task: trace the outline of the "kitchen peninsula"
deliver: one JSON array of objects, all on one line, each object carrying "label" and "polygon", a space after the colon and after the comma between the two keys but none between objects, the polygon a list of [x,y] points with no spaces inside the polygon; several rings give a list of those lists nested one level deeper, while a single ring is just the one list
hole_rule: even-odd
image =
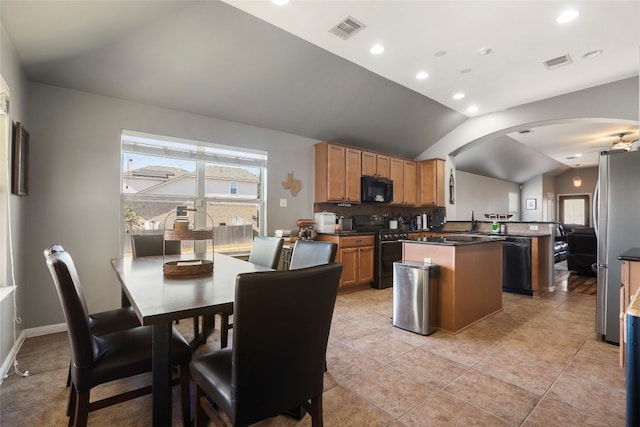
[{"label": "kitchen peninsula", "polygon": [[502,309],[502,242],[489,237],[475,236],[447,235],[449,236],[402,240],[402,261],[423,262],[425,258],[430,258],[431,262],[440,266],[438,284],[438,328],[446,332],[457,333]]}]

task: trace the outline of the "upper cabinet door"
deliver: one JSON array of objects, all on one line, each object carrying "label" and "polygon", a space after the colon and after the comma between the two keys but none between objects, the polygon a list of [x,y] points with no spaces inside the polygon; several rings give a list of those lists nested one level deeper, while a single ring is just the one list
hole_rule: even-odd
[{"label": "upper cabinet door", "polygon": [[322,141],[314,146],[314,162],[315,166],[314,189],[314,202],[318,203],[327,202],[338,202],[360,203],[360,189],[361,163],[360,150],[355,149],[341,145]]},{"label": "upper cabinet door", "polygon": [[390,174],[390,158],[388,155],[380,154],[372,152],[362,151],[362,175],[379,177],[382,178],[389,178]]},{"label": "upper cabinet door", "polygon": [[390,158],[390,178],[393,183],[393,197],[391,203],[401,205],[405,203],[404,196],[405,191],[404,174],[404,163],[402,159],[396,158]]},{"label": "upper cabinet door", "polygon": [[419,205],[422,206],[445,206],[444,179],[444,160],[440,159],[430,159],[418,162]]}]

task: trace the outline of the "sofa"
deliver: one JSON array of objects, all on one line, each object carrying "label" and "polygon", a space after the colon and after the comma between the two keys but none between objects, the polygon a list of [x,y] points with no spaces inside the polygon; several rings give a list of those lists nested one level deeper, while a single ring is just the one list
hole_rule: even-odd
[{"label": "sofa", "polygon": [[597,240],[595,232],[593,228],[577,228],[567,234],[567,241],[568,245],[567,254],[567,266],[568,270],[577,272],[583,274],[594,275],[591,265],[596,263],[597,259]]},{"label": "sofa", "polygon": [[556,233],[554,241],[554,263],[566,260],[567,258],[568,243],[567,242],[567,234],[561,224],[556,229]]}]

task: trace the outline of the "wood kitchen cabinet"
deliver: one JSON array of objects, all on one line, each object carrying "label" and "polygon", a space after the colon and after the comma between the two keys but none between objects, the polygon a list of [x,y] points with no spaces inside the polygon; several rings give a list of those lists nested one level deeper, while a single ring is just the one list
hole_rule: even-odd
[{"label": "wood kitchen cabinet", "polygon": [[343,269],[340,284],[342,290],[359,285],[369,285],[374,279],[374,235],[362,236],[343,236],[323,234],[319,234],[317,240],[325,241],[329,241],[339,244],[335,261],[343,264]]},{"label": "wood kitchen cabinet", "polygon": [[390,178],[393,182],[393,199],[391,203],[394,204],[408,206],[415,206],[417,197],[416,194],[416,162],[392,157],[390,160]]},{"label": "wood kitchen cabinet", "polygon": [[360,203],[361,152],[355,148],[327,142],[317,143],[314,147],[315,174],[314,185],[314,202],[337,202]]},{"label": "wood kitchen cabinet", "polygon": [[640,261],[622,260],[621,273],[621,279],[622,285],[620,289],[620,352],[619,356],[620,360],[620,367],[626,367],[626,349],[627,345],[626,340],[626,326],[625,328],[626,312],[630,303],[640,288]]},{"label": "wood kitchen cabinet", "polygon": [[421,206],[445,206],[445,190],[444,186],[445,178],[445,161],[441,159],[430,159],[417,162],[418,186],[418,204]]},{"label": "wood kitchen cabinet", "polygon": [[373,176],[383,178],[390,178],[390,164],[391,160],[390,156],[383,154],[365,151],[361,151],[362,167],[362,175],[369,176]]}]

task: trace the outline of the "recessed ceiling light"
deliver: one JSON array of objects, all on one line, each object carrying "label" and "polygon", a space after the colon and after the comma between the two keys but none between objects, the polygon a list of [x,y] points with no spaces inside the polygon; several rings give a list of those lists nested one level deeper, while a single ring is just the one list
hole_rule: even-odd
[{"label": "recessed ceiling light", "polygon": [[289,0],[271,0],[273,4],[277,5],[278,6],[283,6],[287,4]]},{"label": "recessed ceiling light", "polygon": [[585,53],[583,56],[584,59],[589,59],[594,58],[601,55],[603,52],[603,50],[596,50]]},{"label": "recessed ceiling light", "polygon": [[558,16],[557,21],[559,24],[567,23],[574,20],[578,17],[580,13],[579,11],[575,9],[571,9],[564,12],[560,15]]},{"label": "recessed ceiling light", "polygon": [[453,99],[458,100],[462,99],[466,96],[464,95],[466,94],[459,92],[453,95]]},{"label": "recessed ceiling light", "polygon": [[490,53],[491,53],[492,49],[488,47],[483,47],[479,49],[478,48],[477,53],[482,56],[487,55]]},{"label": "recessed ceiling light", "polygon": [[467,110],[468,113],[474,113],[478,112],[479,109],[478,106],[474,105],[472,105],[468,107]]},{"label": "recessed ceiling light", "polygon": [[423,80],[429,77],[429,75],[428,73],[424,71],[421,71],[416,74],[416,79],[421,80]]},{"label": "recessed ceiling light", "polygon": [[370,53],[377,55],[383,53],[385,49],[384,48],[382,45],[378,44],[376,44],[370,48]]},{"label": "recessed ceiling light", "polygon": [[583,155],[579,153],[578,154],[574,154],[574,157],[580,157]]},{"label": "recessed ceiling light", "polygon": [[434,56],[438,57],[442,57],[446,55],[448,53],[444,50],[439,50],[441,51],[436,51],[434,54]]}]

